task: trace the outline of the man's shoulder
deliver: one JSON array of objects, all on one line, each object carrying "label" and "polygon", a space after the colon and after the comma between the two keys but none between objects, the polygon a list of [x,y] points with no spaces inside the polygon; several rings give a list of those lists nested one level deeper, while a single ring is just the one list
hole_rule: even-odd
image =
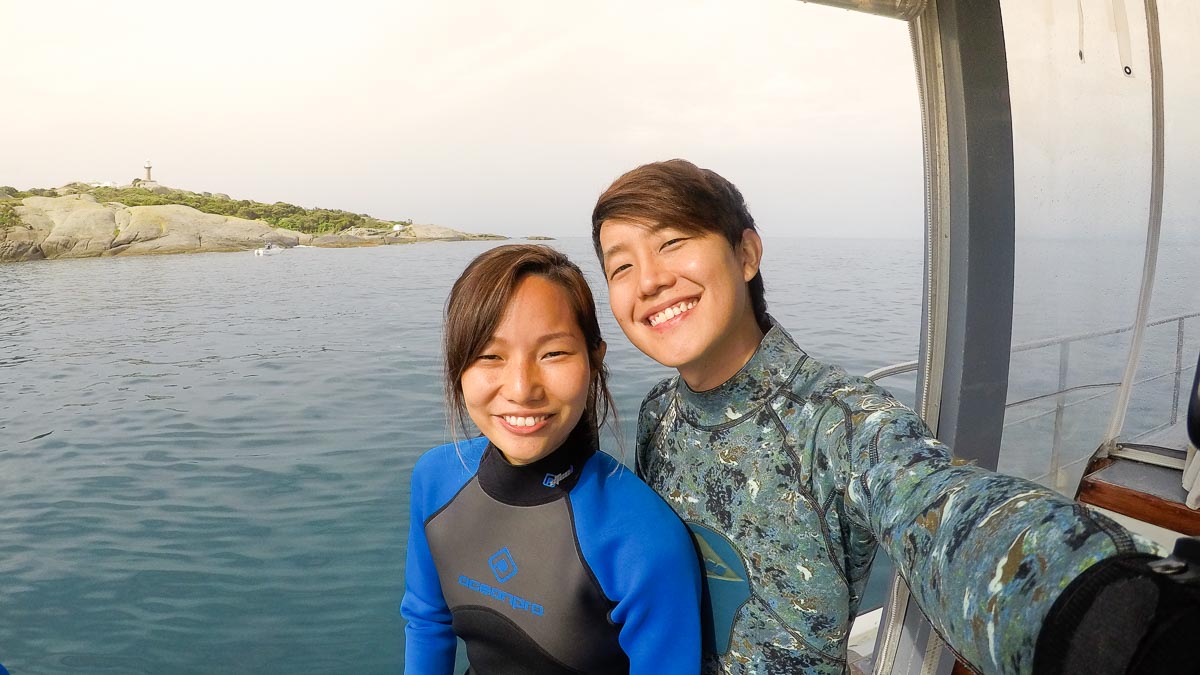
[{"label": "man's shoulder", "polygon": [[809,354],[777,321],[772,330],[776,336],[772,343],[773,357],[779,361],[778,370],[782,379],[786,374],[786,379],[775,391],[774,399],[783,396],[793,399],[813,399],[822,400],[854,392],[877,388],[871,381],[851,375],[840,365],[824,361]]},{"label": "man's shoulder", "polygon": [[663,379],[650,389],[643,399],[640,409],[641,416],[658,416],[669,406],[678,385],[679,377],[674,376]]},{"label": "man's shoulder", "polygon": [[887,412],[890,416],[915,414],[884,387],[865,377],[852,374],[839,365],[823,362],[807,356],[797,374],[784,389],[787,398],[796,401],[810,402],[820,406],[836,406],[848,414],[859,412]]},{"label": "man's shoulder", "polygon": [[[798,386],[794,389],[804,389],[803,400],[830,412],[843,416],[847,423],[859,430],[859,436],[872,434],[881,427],[892,428],[905,437],[932,436],[919,415],[879,384],[865,377],[850,374],[843,367],[812,362],[808,386],[804,387]],[[793,400],[801,397],[793,395]]]}]

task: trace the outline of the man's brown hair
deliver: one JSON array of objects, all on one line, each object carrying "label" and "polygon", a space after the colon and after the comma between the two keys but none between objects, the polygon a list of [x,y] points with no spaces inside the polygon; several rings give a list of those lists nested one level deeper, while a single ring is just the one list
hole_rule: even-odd
[{"label": "man's brown hair", "polygon": [[[622,175],[599,197],[592,214],[592,236],[595,252],[602,265],[604,261],[600,241],[601,227],[608,220],[625,220],[644,224],[651,229],[669,227],[693,234],[719,233],[736,249],[741,243],[745,230],[756,230],[755,223],[739,190],[732,183],[713,171],[701,168],[685,160],[674,159],[640,166]],[[757,323],[765,333],[771,326],[766,309],[764,281],[760,270],[749,282],[749,294]]]}]

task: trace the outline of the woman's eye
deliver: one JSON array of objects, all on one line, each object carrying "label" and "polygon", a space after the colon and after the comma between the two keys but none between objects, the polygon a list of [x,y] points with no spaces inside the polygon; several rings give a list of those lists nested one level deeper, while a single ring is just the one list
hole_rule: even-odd
[{"label": "woman's eye", "polygon": [[482,361],[496,361],[500,360],[500,356],[493,354],[482,354],[477,357],[477,360]]},{"label": "woman's eye", "polygon": [[553,358],[570,354],[566,351],[550,351],[543,355],[543,358]]}]

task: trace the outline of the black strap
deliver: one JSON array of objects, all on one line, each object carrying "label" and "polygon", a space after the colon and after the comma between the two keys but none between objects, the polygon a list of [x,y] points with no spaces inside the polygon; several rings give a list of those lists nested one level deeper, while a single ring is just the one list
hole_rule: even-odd
[{"label": "black strap", "polygon": [[1066,588],[1048,614],[1036,646],[1034,672],[1050,674],[1087,673],[1091,675],[1119,675],[1127,673],[1200,673],[1200,538],[1186,537],[1177,541],[1174,555],[1164,559],[1147,554],[1125,554],[1106,559],[1088,569]]}]

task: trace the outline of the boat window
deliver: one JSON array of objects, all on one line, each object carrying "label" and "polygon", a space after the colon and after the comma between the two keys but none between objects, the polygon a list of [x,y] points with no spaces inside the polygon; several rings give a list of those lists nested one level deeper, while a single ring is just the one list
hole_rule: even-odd
[{"label": "boat window", "polygon": [[[1147,24],[1142,3],[1072,2],[1029,3],[1012,0],[1002,2],[1012,104],[1016,222],[1013,342],[1005,426],[999,469],[1072,494],[1087,461],[1104,439],[1110,425],[1131,344],[1146,250],[1152,188],[1153,145],[1152,96]],[[1157,274],[1137,379],[1120,438],[1127,440],[1154,439],[1178,430],[1178,382],[1189,381],[1200,339],[1200,285],[1197,222],[1200,210],[1193,187],[1200,175],[1194,154],[1198,127],[1190,120],[1200,98],[1197,56],[1188,37],[1198,33],[1196,5],[1180,0],[1159,2],[1165,70],[1166,175]]]}]

